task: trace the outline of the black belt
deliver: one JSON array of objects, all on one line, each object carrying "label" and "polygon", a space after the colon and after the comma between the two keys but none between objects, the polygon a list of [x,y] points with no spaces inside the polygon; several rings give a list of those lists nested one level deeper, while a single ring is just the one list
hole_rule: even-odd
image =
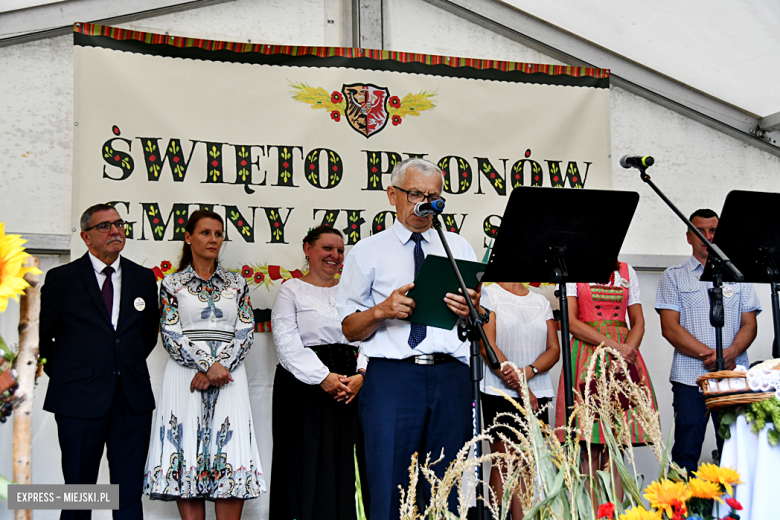
[{"label": "black belt", "polygon": [[324,345],[314,345],[306,347],[314,351],[320,360],[328,367],[329,371],[347,375],[352,375],[356,373],[357,369],[356,365],[358,353],[358,347],[342,344],[326,344]]},{"label": "black belt", "polygon": [[437,354],[432,354],[408,357],[398,361],[406,363],[412,363],[420,365],[434,365],[448,363],[457,361],[455,358],[448,354],[436,353]]}]

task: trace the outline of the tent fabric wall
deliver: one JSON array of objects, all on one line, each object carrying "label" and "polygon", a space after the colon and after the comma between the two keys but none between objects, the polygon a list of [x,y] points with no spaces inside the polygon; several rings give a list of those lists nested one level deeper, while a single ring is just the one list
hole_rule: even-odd
[{"label": "tent fabric wall", "polygon": [[[611,93],[611,132],[614,189],[638,191],[642,198],[622,252],[634,255],[687,255],[691,252],[683,236],[685,228],[633,171],[623,170],[617,161],[625,153],[653,154],[658,162],[651,171],[654,180],[686,214],[702,206],[719,210],[727,192],[733,189],[777,191],[776,173],[780,159],[614,86]],[[0,220],[6,221],[8,232],[70,234],[73,116],[73,80],[72,37],[68,36],[0,48],[0,153],[4,159],[4,173],[0,178]],[[310,45],[351,46],[347,0],[239,0],[219,5],[130,23],[123,26],[146,31],[193,35],[214,39]],[[421,0],[384,0],[384,46],[393,50],[530,62],[560,64],[542,54],[443,11]],[[665,435],[671,426],[671,391],[667,381],[672,349],[661,336],[657,316],[652,308],[659,273],[640,272],[642,299],[647,325],[642,351],[657,389]],[[54,418],[40,409],[46,386],[45,376],[38,385],[34,419],[34,483],[61,482]],[[759,316],[759,336],[749,352],[752,360],[769,358],[772,332],[768,286],[758,286],[757,290],[765,312]],[[11,424],[0,425],[0,473],[11,476]],[[146,510],[148,518],[178,518],[173,504],[151,503]],[[14,328],[14,303],[0,318],[0,329],[9,341]],[[247,518],[265,518],[267,495],[246,509]],[[274,365],[276,361],[271,350],[252,350],[253,363]],[[639,470],[649,476],[655,471],[653,456],[640,450]],[[270,403],[256,403],[255,414],[270,416]],[[701,458],[707,461],[715,441],[708,437]],[[36,511],[38,520],[56,518],[57,511]],[[160,367],[165,351],[154,351],[152,363]],[[153,374],[154,389],[159,390],[162,372]],[[110,512],[95,512],[95,519],[108,519]],[[253,385],[271,385],[270,380],[250,380]],[[3,509],[0,519],[11,518],[12,512]],[[101,479],[107,479],[107,467],[102,468]]]}]

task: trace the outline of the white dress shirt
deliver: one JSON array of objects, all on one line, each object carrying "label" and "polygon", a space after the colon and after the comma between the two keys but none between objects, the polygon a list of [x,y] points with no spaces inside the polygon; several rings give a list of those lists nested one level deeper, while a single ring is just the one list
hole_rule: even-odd
[{"label": "white dress shirt", "polygon": [[[390,229],[363,239],[354,246],[347,256],[340,281],[336,306],[341,320],[357,311],[365,311],[387,299],[393,291],[414,281],[414,243],[411,239],[412,232],[397,220]],[[371,337],[362,342],[363,352],[370,358],[402,359],[413,356],[438,353],[449,354],[468,364],[469,344],[458,339],[457,328],[448,331],[428,326],[426,338],[413,350],[408,343],[411,326],[409,321],[393,319],[383,321]],[[455,258],[476,261],[476,256],[470,244],[458,234],[446,232],[445,236]],[[424,255],[432,254],[447,256],[436,231],[430,229],[421,234],[424,239],[421,243]]]},{"label": "white dress shirt", "polygon": [[[111,322],[114,329],[116,330],[118,321],[122,281],[120,255],[116,260],[111,265],[115,271],[112,275],[113,291],[113,298]],[[89,252],[88,253],[98,284],[98,289],[102,292],[103,285],[107,277],[102,271],[108,266]]]},{"label": "white dress shirt", "polygon": [[[271,317],[273,336],[280,364],[300,381],[310,385],[320,384],[331,372],[312,349],[320,345],[341,344],[360,347],[360,342],[349,342],[343,334],[340,320],[335,306],[338,289],[338,285],[331,287],[319,287],[298,279],[290,279],[281,286],[274,303]],[[368,361],[360,348],[357,362],[357,369],[366,369]]]}]

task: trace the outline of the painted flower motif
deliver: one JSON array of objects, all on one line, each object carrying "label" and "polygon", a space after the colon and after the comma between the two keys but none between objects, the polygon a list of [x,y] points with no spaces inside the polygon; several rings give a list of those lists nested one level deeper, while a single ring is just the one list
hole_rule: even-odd
[{"label": "painted flower motif", "polygon": [[698,477],[704,480],[717,483],[723,486],[728,494],[733,495],[733,490],[732,485],[741,484],[739,473],[730,467],[719,467],[710,463],[705,463],[700,466],[698,471],[692,472]]},{"label": "painted flower motif", "polygon": [[241,272],[242,276],[246,279],[251,278],[253,275],[254,271],[250,266],[246,265],[244,265]]},{"label": "painted flower motif", "polygon": [[646,489],[644,496],[650,503],[651,507],[664,511],[669,518],[673,517],[675,506],[679,507],[692,496],[691,492],[685,484],[681,482],[675,482],[668,480],[652,482]]},{"label": "painted flower motif", "polygon": [[336,91],[334,91],[331,95],[331,103],[336,104],[340,104],[343,100],[343,96],[340,92]]},{"label": "painted flower motif", "polygon": [[395,126],[397,126],[402,123],[403,119],[399,116],[397,115],[393,115],[392,120],[392,124]]},{"label": "painted flower motif", "polygon": [[262,283],[265,277],[265,276],[262,272],[258,272],[254,274],[254,282],[258,284]]},{"label": "painted flower motif", "polygon": [[599,505],[597,512],[597,518],[605,518],[612,519],[614,516],[615,506],[610,502]]},{"label": "painted flower motif", "polygon": [[156,266],[152,268],[152,270],[155,275],[157,281],[163,280],[164,276],[163,272],[160,268]]},{"label": "painted flower motif", "polygon": [[18,301],[18,295],[22,294],[29,285],[23,278],[26,273],[42,274],[40,270],[34,267],[21,267],[29,255],[21,246],[27,242],[18,235],[5,235],[5,223],[0,223],[0,313],[7,309],[8,299],[12,298]]},{"label": "painted flower motif", "polygon": [[164,271],[168,271],[170,268],[171,270],[172,265],[169,261],[162,261],[160,265],[161,270]]},{"label": "painted flower motif", "polygon": [[331,117],[334,121],[339,122],[341,118],[341,113],[338,111],[332,111],[330,114]]},{"label": "painted flower motif", "polygon": [[743,509],[743,507],[740,502],[735,499],[735,498],[730,497],[726,499],[726,504],[734,510],[738,511]]},{"label": "painted flower motif", "polygon": [[721,497],[722,491],[719,484],[697,478],[693,478],[688,481],[688,487],[694,498],[719,500],[719,502],[724,503]]},{"label": "painted flower motif", "polygon": [[401,102],[398,96],[391,96],[388,101],[389,105],[393,108],[400,108],[401,104]]},{"label": "painted flower motif", "polygon": [[618,520],[663,520],[661,512],[657,511],[649,511],[641,506],[637,506],[627,511],[624,514],[620,515]]}]

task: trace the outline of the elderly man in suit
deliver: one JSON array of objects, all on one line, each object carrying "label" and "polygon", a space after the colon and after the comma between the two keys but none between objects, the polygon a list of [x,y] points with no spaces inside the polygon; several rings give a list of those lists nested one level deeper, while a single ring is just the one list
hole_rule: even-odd
[{"label": "elderly man in suit", "polygon": [[[103,451],[107,448],[111,483],[119,485],[120,505],[113,513],[115,519],[132,520],[144,518],[141,500],[144,466],[149,443],[152,415],[155,405],[146,359],[156,345],[159,320],[156,279],[152,271],[120,256],[125,243],[125,224],[112,206],[101,204],[88,208],[81,217],[81,236],[89,251],[79,259],[50,271],[43,286],[40,321],[40,353],[47,360],[45,370],[50,379],[43,409],[55,414],[62,457],[62,469],[66,484],[96,484]],[[91,511],[62,511],[60,519],[90,519]]]}]

